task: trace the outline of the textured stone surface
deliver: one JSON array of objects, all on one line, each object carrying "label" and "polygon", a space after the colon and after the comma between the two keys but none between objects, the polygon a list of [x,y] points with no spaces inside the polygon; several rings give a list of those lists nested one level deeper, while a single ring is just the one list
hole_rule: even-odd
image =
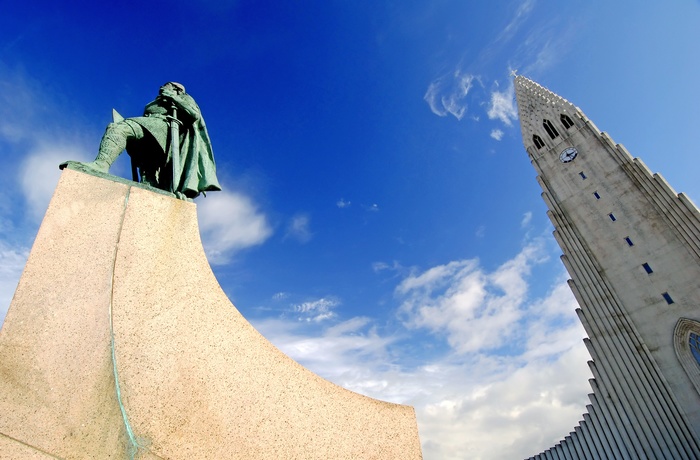
[{"label": "textured stone surface", "polygon": [[347,459],[417,459],[422,458],[413,408],[379,401],[348,391],[313,374],[276,349],[243,318],[221,290],[205,258],[198,231],[194,204],[66,169],[46,215],[0,335],[0,434],[0,446],[17,441],[60,458],[128,458],[131,441],[116,397],[110,319],[113,324],[115,359],[124,412],[139,448],[136,458]]},{"label": "textured stone surface", "polygon": [[40,451],[19,441],[0,434],[0,459],[12,459],[35,460],[50,460],[58,458]]},{"label": "textured stone surface", "polygon": [[0,432],[62,458],[109,458],[106,452],[114,453],[114,458],[124,458],[118,453],[123,441],[123,425],[115,398],[113,374],[111,368],[109,322],[108,314],[114,254],[126,194],[129,187],[103,180],[96,184],[91,176],[72,172],[63,175],[39,231],[0,334]]}]

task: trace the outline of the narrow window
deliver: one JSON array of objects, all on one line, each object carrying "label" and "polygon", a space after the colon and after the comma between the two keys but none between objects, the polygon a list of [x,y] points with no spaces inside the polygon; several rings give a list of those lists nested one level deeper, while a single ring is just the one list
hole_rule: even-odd
[{"label": "narrow window", "polygon": [[550,138],[553,139],[559,136],[559,134],[553,125],[549,120],[545,119],[543,121],[543,125]]},{"label": "narrow window", "polygon": [[642,265],[645,270],[647,274],[649,274],[653,273],[653,271],[649,264],[647,263],[645,263]]},{"label": "narrow window", "polygon": [[616,221],[616,218],[612,212],[611,214],[610,212],[609,217],[613,222]]},{"label": "narrow window", "polygon": [[599,193],[596,190],[593,194],[596,199],[599,200],[601,198]]},{"label": "narrow window", "polygon": [[587,177],[584,172],[579,172],[580,177],[585,180]]},{"label": "narrow window", "polygon": [[574,126],[574,124],[570,117],[569,117],[565,114],[561,114],[560,119],[563,125],[566,129],[568,129],[573,126]]},{"label": "narrow window", "polygon": [[533,142],[535,146],[538,150],[545,146],[545,145],[542,139],[537,135],[533,135]]},{"label": "narrow window", "polygon": [[674,302],[670,295],[666,292],[662,293],[662,295],[663,297],[669,305],[674,303]]},{"label": "narrow window", "polygon": [[634,245],[630,237],[625,237],[625,240],[628,245],[628,246],[632,246]]}]

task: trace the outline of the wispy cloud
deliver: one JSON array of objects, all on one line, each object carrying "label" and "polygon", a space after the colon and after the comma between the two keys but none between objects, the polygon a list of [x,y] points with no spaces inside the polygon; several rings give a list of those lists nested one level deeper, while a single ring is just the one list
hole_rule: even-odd
[{"label": "wispy cloud", "polygon": [[289,294],[285,292],[276,292],[272,297],[272,299],[276,301],[283,300],[289,297]]},{"label": "wispy cloud", "polygon": [[[533,15],[533,20],[529,27],[526,35],[522,35],[516,50],[509,58],[508,62],[517,62],[520,73],[527,75],[541,74],[553,66],[568,52],[577,33],[581,26],[582,18],[566,18],[558,16],[548,16],[546,20],[534,20],[539,15]],[[531,10],[535,2],[526,1],[524,5],[528,3]],[[527,15],[521,17],[524,19]]]},{"label": "wispy cloud", "polygon": [[399,272],[405,270],[405,268],[398,261],[394,260],[391,264],[384,262],[374,262],[372,265],[372,270],[377,273],[384,271],[388,271]]},{"label": "wispy cloud", "polygon": [[310,217],[305,214],[297,214],[292,217],[289,222],[286,229],[285,238],[291,238],[303,244],[311,240],[313,235],[310,230]]},{"label": "wispy cloud", "polygon": [[342,209],[343,208],[349,207],[351,204],[351,202],[346,200],[342,198],[336,202],[336,205],[337,207]]},{"label": "wispy cloud", "polygon": [[204,198],[198,199],[198,215],[200,231],[209,262],[213,264],[226,264],[237,251],[263,243],[272,233],[266,217],[246,195],[234,192],[223,191],[209,194]]},{"label": "wispy cloud", "polygon": [[309,301],[292,305],[292,310],[296,315],[297,319],[309,322],[318,322],[334,318],[336,315],[333,309],[341,304],[338,299],[325,297],[313,301]]},{"label": "wispy cloud", "polygon": [[514,91],[514,87],[511,80],[506,90],[501,92],[496,89],[491,94],[491,98],[487,114],[490,119],[498,119],[508,126],[512,126],[512,121],[517,119],[517,112],[515,104]]},{"label": "wispy cloud", "polygon": [[532,220],[533,214],[530,210],[523,215],[523,219],[521,221],[521,228],[525,228],[528,227]]},{"label": "wispy cloud", "polygon": [[[540,20],[533,13],[537,4],[536,0],[521,0],[513,3],[515,7],[507,23],[483,49],[472,63],[466,65],[460,60],[455,66],[455,70],[436,79],[430,83],[424,97],[432,112],[443,117],[451,114],[460,120],[468,113],[467,99],[481,107],[485,106],[489,119],[499,119],[506,127],[511,127],[517,118],[512,80],[503,92],[498,89],[482,91],[484,74],[493,61],[508,62],[509,71],[512,64],[516,62],[520,71],[525,74],[539,73],[552,66],[569,48],[576,24],[563,25],[561,20],[551,19],[546,23]],[[492,129],[489,135],[496,140],[501,140],[504,134],[502,129]],[[479,90],[472,94],[475,81],[479,83]],[[473,114],[469,116],[477,122],[479,117]]]},{"label": "wispy cloud", "polygon": [[528,17],[535,5],[535,0],[524,0],[519,5],[509,23],[504,27],[496,38],[496,42],[507,42],[512,39],[520,27]]},{"label": "wispy cloud", "polygon": [[[468,111],[467,96],[472,88],[475,80],[481,82],[479,74],[485,62],[493,59],[515,35],[522,25],[528,18],[535,5],[535,0],[524,0],[519,3],[515,11],[507,24],[489,44],[482,49],[478,59],[470,65],[458,64],[453,72],[437,78],[430,83],[424,97],[432,112],[439,116],[452,115],[460,121]],[[504,94],[493,92],[491,96],[489,118],[500,118],[506,125],[511,126],[511,119],[515,119],[514,112],[509,109],[503,98]],[[494,130],[490,133],[495,140],[500,140],[501,134]],[[478,121],[478,116],[471,116],[474,120]],[[476,72],[467,69],[481,69]]]},{"label": "wispy cloud", "polygon": [[526,74],[541,73],[554,66],[554,65],[565,52],[569,45],[571,32],[565,32],[553,40],[547,36],[553,33],[550,30],[549,33],[543,32],[541,36],[538,36],[536,40],[537,44],[533,48],[537,52],[530,57],[530,63],[522,70]]},{"label": "wispy cloud", "polygon": [[[532,240],[515,256],[494,270],[486,270],[476,259],[456,261],[428,268],[404,277],[396,287],[399,312],[409,329],[384,330],[371,318],[361,317],[318,323],[280,318],[256,321],[254,326],[287,354],[320,375],[345,387],[372,397],[415,406],[425,457],[452,460],[466,458],[499,460],[522,457],[548,447],[576,424],[585,409],[589,372],[586,363],[589,357],[581,340],[584,334],[574,312],[576,303],[562,276],[542,298],[532,298],[530,290],[531,267],[548,259],[548,252],[540,240]],[[450,347],[440,353],[421,346],[445,339]],[[311,304],[298,310],[317,311],[316,304]]]},{"label": "wispy cloud", "polygon": [[463,119],[468,107],[466,101],[466,97],[471,89],[476,76],[466,73],[464,73],[459,69],[451,74],[439,78],[433,81],[429,86],[424,96],[424,100],[428,103],[433,113],[440,116],[452,115],[459,120]]}]

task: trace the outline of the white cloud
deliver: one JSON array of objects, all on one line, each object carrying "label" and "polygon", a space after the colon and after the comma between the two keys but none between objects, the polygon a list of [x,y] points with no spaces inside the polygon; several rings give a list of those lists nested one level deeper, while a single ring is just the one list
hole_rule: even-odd
[{"label": "white cloud", "polygon": [[380,210],[379,206],[375,203],[366,208],[372,212],[377,212]]},{"label": "white cloud", "polygon": [[420,384],[431,379],[444,383],[432,397],[421,397],[416,408],[425,459],[502,459],[525,458],[550,447],[569,432],[581,418],[587,402],[586,394],[590,389],[586,380],[591,377],[585,364],[588,357],[584,345],[578,344],[561,353],[541,359],[521,362],[489,356],[466,363],[435,365],[433,375],[417,375]]},{"label": "white cloud", "polygon": [[40,83],[28,77],[21,71],[14,70],[0,63],[0,74],[2,78],[0,82],[0,138],[12,143],[16,143],[27,139],[34,135],[45,132],[45,126],[42,122],[42,118],[49,116],[54,109],[49,102],[53,99],[43,94]]},{"label": "white cloud", "polygon": [[300,304],[296,304],[292,306],[292,311],[298,314],[296,319],[309,322],[318,322],[330,319],[335,317],[336,313],[331,310],[341,304],[338,300],[331,298],[322,298],[317,300],[304,302]]},{"label": "white cloud", "polygon": [[502,347],[507,325],[517,323],[524,313],[522,307],[527,289],[525,278],[529,273],[531,265],[542,257],[542,245],[530,244],[515,258],[499,267],[495,272],[488,274],[478,267],[478,260],[462,260],[431,268],[422,274],[409,276],[397,288],[397,293],[403,300],[401,308],[407,326],[426,328],[437,334],[445,334],[452,348],[461,353]]},{"label": "white cloud", "polygon": [[526,245],[519,254],[491,272],[484,270],[476,260],[463,260],[433,267],[408,277],[395,290],[402,301],[401,312],[409,326],[427,329],[436,337],[445,336],[454,353],[431,365],[432,378],[447,383],[432,398],[421,398],[423,404],[416,405],[426,458],[523,458],[550,446],[572,429],[585,409],[589,373],[586,363],[589,358],[581,341],[584,332],[575,315],[576,301],[562,278],[543,299],[529,299],[529,278],[532,266],[546,261],[548,256],[541,241],[536,240]]},{"label": "white cloud", "polygon": [[304,214],[298,214],[293,216],[288,224],[285,236],[285,238],[292,238],[301,243],[307,243],[312,238],[312,234],[309,228],[310,226],[310,219],[308,215]]},{"label": "white cloud", "polygon": [[521,228],[522,228],[528,227],[532,220],[533,214],[530,210],[524,214],[522,219],[521,222]]},{"label": "white cloud", "polygon": [[351,205],[351,201],[347,201],[342,198],[336,202],[336,206],[339,208],[345,208],[350,206]]},{"label": "white cloud", "polygon": [[502,130],[498,129],[493,129],[490,134],[490,138],[491,137],[496,140],[499,141],[501,140],[504,134],[504,133]]},{"label": "white cloud", "polygon": [[[401,316],[416,320],[411,328],[382,332],[372,318],[355,317],[339,323],[328,322],[310,331],[308,322],[268,319],[255,322],[256,328],[291,357],[320,375],[346,388],[383,400],[412,405],[416,410],[425,459],[507,459],[527,457],[553,445],[573,428],[585,410],[590,374],[586,363],[590,358],[581,340],[584,334],[575,314],[576,303],[562,276],[543,298],[529,298],[530,267],[545,260],[547,255],[542,244],[534,242],[493,271],[485,270],[477,260],[456,261],[433,267],[406,277],[395,289],[401,304]],[[444,352],[424,352],[446,335],[451,346]],[[497,325],[492,327],[487,323],[465,325],[465,319],[491,318]],[[434,310],[420,310],[421,304]],[[302,308],[313,312],[315,307]]]},{"label": "white cloud", "polygon": [[286,354],[318,374],[346,388],[368,395],[372,395],[381,392],[384,399],[396,402],[405,401],[404,395],[397,397],[396,393],[386,398],[387,393],[392,393],[387,376],[382,372],[377,372],[378,369],[387,367],[388,359],[388,346],[397,339],[391,336],[381,336],[377,331],[371,319],[366,317],[355,317],[338,323],[325,322],[320,335],[317,330],[311,331],[307,330],[308,322],[288,321],[281,319],[265,319],[253,321],[254,327]]},{"label": "white cloud", "polygon": [[465,73],[458,69],[450,75],[446,75],[437,79],[430,84],[424,96],[424,99],[430,107],[432,112],[440,116],[454,115],[459,121],[463,118],[468,108],[465,99],[473,85],[473,81],[477,76]]},{"label": "white cloud", "polygon": [[18,247],[13,247],[0,240],[0,327],[3,322],[16,288],[28,256],[29,252],[28,248]]},{"label": "white cloud", "polygon": [[517,119],[517,112],[514,100],[514,88],[511,80],[507,89],[502,92],[495,90],[491,93],[491,99],[487,113],[489,119],[498,119],[508,126],[512,126],[512,120]]},{"label": "white cloud", "polygon": [[56,106],[54,94],[47,94],[40,83],[26,76],[22,70],[13,69],[0,62],[0,145],[4,159],[4,166],[0,172],[0,325],[5,316],[28,256],[30,243],[36,230],[36,226],[43,214],[53,193],[60,174],[58,167],[60,162],[69,158],[66,154],[80,155],[82,144],[72,130],[68,128],[72,120]]},{"label": "white cloud", "polygon": [[19,173],[19,178],[20,185],[31,214],[37,221],[43,218],[60,176],[59,164],[67,160],[89,161],[87,153],[82,148],[75,145],[51,145],[43,144],[37,146],[27,156],[22,163]]},{"label": "white cloud", "polygon": [[215,264],[223,264],[229,261],[233,254],[237,251],[263,243],[273,233],[264,214],[259,211],[250,198],[242,194],[234,192],[224,191],[208,194],[206,198],[197,199],[199,225],[204,247],[210,263]]},{"label": "white cloud", "polygon": [[[22,70],[11,69],[0,63],[0,142],[4,143],[3,152],[8,158],[14,158],[0,175],[3,180],[2,187],[15,188],[14,180],[18,181],[20,191],[26,201],[30,217],[37,222],[42,218],[58,181],[60,174],[58,166],[61,162],[69,159],[78,160],[87,160],[85,147],[84,130],[76,130],[74,126],[77,122],[65,114],[65,108],[59,106],[55,94],[47,94],[40,83],[25,75]],[[8,170],[13,172],[11,183],[7,183],[10,176],[5,174]]]}]

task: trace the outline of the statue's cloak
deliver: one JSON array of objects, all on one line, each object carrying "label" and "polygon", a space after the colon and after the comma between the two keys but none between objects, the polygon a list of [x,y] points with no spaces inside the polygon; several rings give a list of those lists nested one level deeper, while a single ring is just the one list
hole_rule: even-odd
[{"label": "statue's cloak", "polygon": [[[211,142],[199,108],[191,96],[184,93],[171,98],[159,96],[146,106],[143,117],[136,117],[127,119],[138,124],[149,133],[150,142],[138,142],[127,144],[127,151],[136,161],[136,165],[149,176],[149,181],[155,180],[160,187],[164,186],[165,177],[169,179],[173,161],[169,158],[168,121],[166,117],[174,101],[177,110],[177,118],[181,123],[179,130],[180,171],[173,171],[174,185],[173,190],[180,192],[190,198],[198,196],[201,192],[221,190],[217,177]],[[153,148],[159,148],[161,154],[160,159],[153,155]],[[164,163],[163,158],[167,159]]]}]

